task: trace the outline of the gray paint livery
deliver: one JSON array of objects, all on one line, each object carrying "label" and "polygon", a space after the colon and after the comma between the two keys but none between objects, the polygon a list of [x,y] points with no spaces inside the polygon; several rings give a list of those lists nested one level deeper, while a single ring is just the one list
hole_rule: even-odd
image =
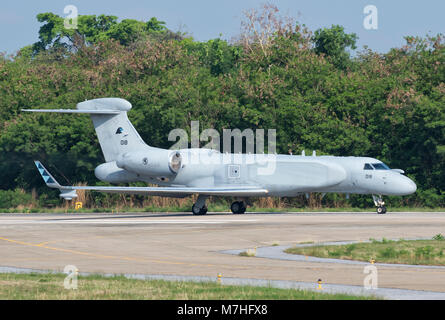
[{"label": "gray paint livery", "polygon": [[132,107],[128,101],[118,98],[100,98],[77,103],[77,109],[28,109],[22,111],[90,114],[106,161],[95,169],[95,174],[98,179],[115,184],[139,181],[157,185],[159,187],[109,187],[91,186],[81,187],[60,185],[43,166],[38,160],[35,163],[47,185],[60,190],[62,198],[70,200],[77,196],[76,190],[93,190],[114,193],[125,193],[174,197],[183,197],[198,193],[198,199],[192,209],[194,214],[204,214],[208,211],[205,203],[207,196],[231,196],[242,200],[233,202],[231,209],[233,213],[244,213],[246,209],[245,200],[250,197],[273,196],[294,196],[304,193],[317,192],[326,193],[331,192],[351,194],[372,194],[379,214],[387,212],[381,195],[407,195],[416,192],[416,184],[403,174],[403,170],[389,168],[379,160],[367,157],[353,157],[286,155],[240,154],[221,153],[210,149],[191,149],[169,150],[149,146],[144,142],[128,119],[127,113]]}]

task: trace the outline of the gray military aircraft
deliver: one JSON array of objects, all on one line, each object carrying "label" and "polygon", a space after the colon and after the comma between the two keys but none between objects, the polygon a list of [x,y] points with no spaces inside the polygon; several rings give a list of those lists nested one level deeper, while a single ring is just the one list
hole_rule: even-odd
[{"label": "gray military aircraft", "polygon": [[277,155],[221,153],[215,150],[200,148],[170,150],[147,146],[126,116],[132,106],[128,101],[118,98],[99,98],[78,103],[75,109],[24,109],[22,111],[90,114],[106,162],[95,168],[95,175],[99,180],[115,184],[142,181],[159,187],[89,186],[61,186],[39,161],[35,163],[47,186],[60,189],[60,197],[70,201],[77,196],[76,190],[92,190],[101,192],[180,197],[199,195],[192,208],[193,215],[202,215],[207,213],[206,199],[210,196],[230,196],[238,200],[231,204],[231,211],[235,214],[243,214],[246,210],[246,203],[249,197],[282,196],[290,197],[311,192],[357,194],[372,194],[379,215],[387,212],[381,195],[407,195],[416,192],[416,184],[403,174],[403,170],[390,168],[379,160],[367,157],[341,157],[333,156]]}]

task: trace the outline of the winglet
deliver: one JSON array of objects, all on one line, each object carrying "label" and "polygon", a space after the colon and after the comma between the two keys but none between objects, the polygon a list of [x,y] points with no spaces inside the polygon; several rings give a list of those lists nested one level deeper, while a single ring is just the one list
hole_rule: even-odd
[{"label": "winglet", "polygon": [[39,172],[47,186],[53,188],[58,188],[60,189],[62,187],[48,171],[41,163],[40,161],[35,160],[34,162]]}]

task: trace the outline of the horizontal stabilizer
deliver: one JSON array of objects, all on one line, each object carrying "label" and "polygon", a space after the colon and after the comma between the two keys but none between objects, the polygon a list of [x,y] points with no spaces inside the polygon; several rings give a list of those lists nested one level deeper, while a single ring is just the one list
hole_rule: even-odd
[{"label": "horizontal stabilizer", "polygon": [[21,111],[29,112],[33,112],[54,113],[64,113],[85,114],[118,114],[122,111],[118,110],[90,110],[82,109],[84,110],[72,109],[21,109]]}]

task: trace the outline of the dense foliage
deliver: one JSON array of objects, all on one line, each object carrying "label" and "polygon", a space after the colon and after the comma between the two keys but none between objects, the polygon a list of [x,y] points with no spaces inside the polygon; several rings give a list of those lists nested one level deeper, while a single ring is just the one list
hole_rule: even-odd
[{"label": "dense foliage", "polygon": [[[419,186],[416,195],[404,198],[403,205],[444,206],[445,178],[445,43],[441,36],[420,38],[406,37],[406,45],[381,54],[366,48],[351,58],[346,50],[355,48],[356,35],[347,35],[340,26],[318,30],[313,34],[303,26],[296,23],[287,24],[272,20],[272,33],[261,33],[253,26],[266,29],[264,15],[251,15],[240,40],[231,42],[220,39],[200,42],[171,31],[154,18],[147,22],[124,20],[120,24],[114,16],[81,16],[75,33],[64,31],[62,18],[50,13],[38,14],[39,21],[45,23],[40,30],[40,41],[11,57],[0,56],[0,189],[38,189],[39,194],[48,193],[56,199],[56,194],[44,187],[31,160],[39,159],[49,167],[62,182],[97,184],[93,169],[104,161],[90,118],[82,115],[38,114],[24,114],[19,109],[32,107],[73,108],[79,101],[101,97],[123,97],[134,105],[129,117],[145,141],[152,146],[167,147],[174,143],[167,140],[169,131],[175,128],[190,129],[190,121],[199,119],[201,128],[214,128],[221,132],[223,128],[277,128],[278,152],[283,153],[317,150],[318,154],[369,156],[378,158],[394,168],[402,168]],[[360,206],[371,201],[357,196],[353,203]]]}]

